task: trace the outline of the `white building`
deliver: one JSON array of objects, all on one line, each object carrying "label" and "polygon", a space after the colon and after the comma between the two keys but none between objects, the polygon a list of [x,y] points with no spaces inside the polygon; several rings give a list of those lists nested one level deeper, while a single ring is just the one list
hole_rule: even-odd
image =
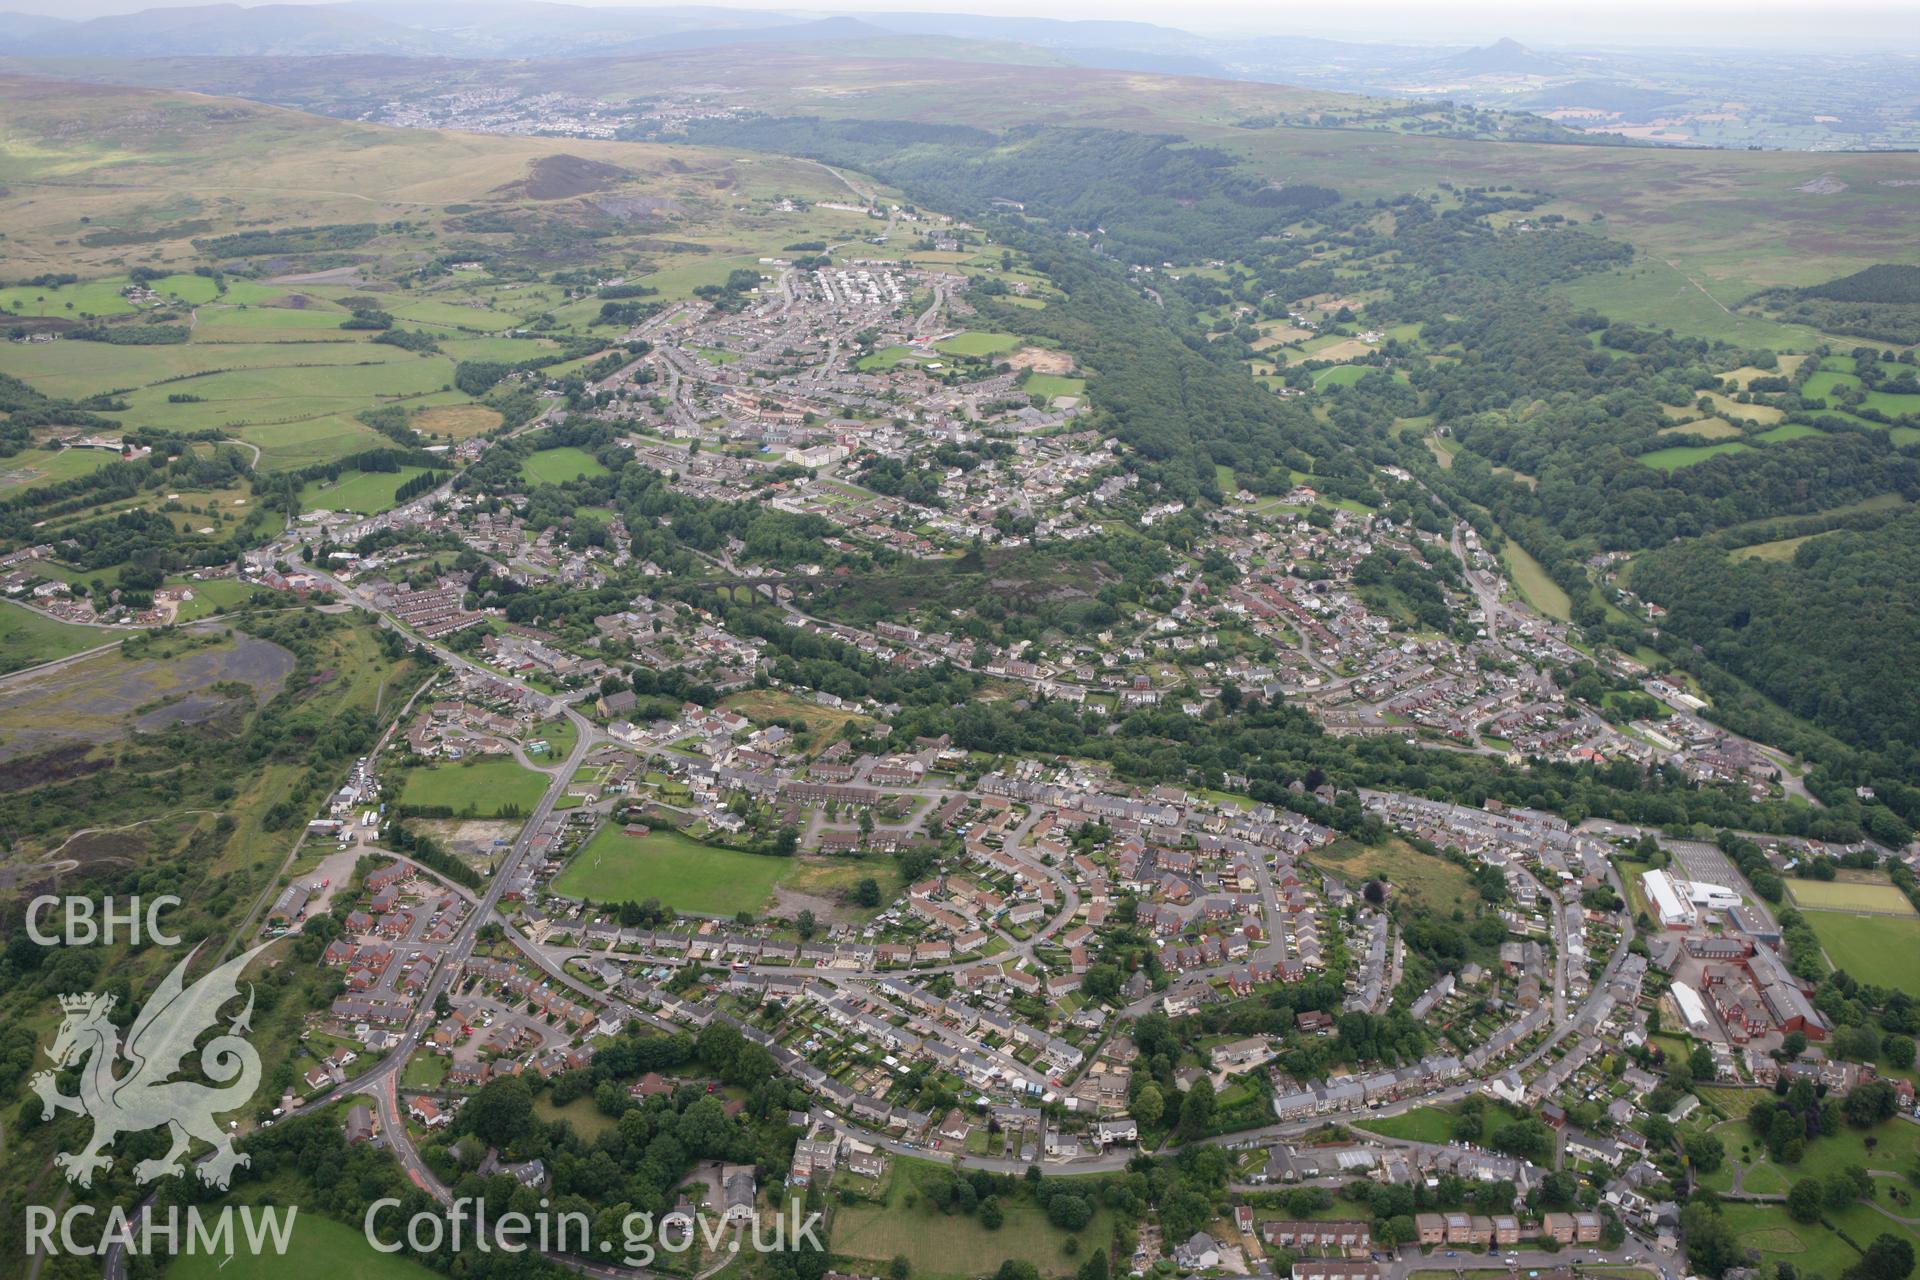
[{"label": "white building", "polygon": [[1644,873],[1642,878],[1649,902],[1659,916],[1663,927],[1671,929],[1691,928],[1696,919],[1696,912],[1678,884],[1663,870],[1651,870]]},{"label": "white building", "polygon": [[1687,983],[1675,981],[1671,987],[1671,994],[1675,1004],[1686,1023],[1688,1032],[1696,1036],[1712,1033],[1713,1026],[1704,1002],[1699,993]]}]

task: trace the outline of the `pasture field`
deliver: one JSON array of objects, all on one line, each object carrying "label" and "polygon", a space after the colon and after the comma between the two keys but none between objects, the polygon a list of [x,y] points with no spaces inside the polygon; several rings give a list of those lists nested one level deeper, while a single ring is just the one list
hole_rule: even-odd
[{"label": "pasture field", "polygon": [[1510,540],[1502,550],[1501,557],[1519,594],[1532,607],[1550,617],[1563,621],[1571,618],[1571,601],[1566,592],[1548,575],[1543,566],[1522,547]]},{"label": "pasture field", "polygon": [[63,449],[54,450],[31,449],[0,459],[0,496],[87,475],[119,459],[117,454],[101,449]]},{"label": "pasture field", "polygon": [[518,315],[497,311],[481,302],[456,301],[429,297],[394,301],[382,308],[389,311],[397,320],[410,324],[442,327],[460,332],[471,331],[491,333],[515,327],[520,323]]},{"label": "pasture field", "polygon": [[[1841,407],[1830,399],[1839,388],[1860,388],[1862,384],[1858,376],[1851,372],[1832,367],[1833,361],[1824,361],[1821,370],[1810,376],[1802,388],[1802,394],[1808,397],[1826,399],[1833,408]],[[1865,393],[1861,404],[1895,418],[1907,414],[1920,413],[1920,395],[1894,393],[1876,390]]]},{"label": "pasture field", "polygon": [[498,411],[484,405],[470,404],[429,407],[416,413],[408,425],[422,435],[459,440],[480,435],[499,426],[503,420]]},{"label": "pasture field", "polygon": [[1762,425],[1772,425],[1780,422],[1784,415],[1784,411],[1774,406],[1754,403],[1741,403],[1726,395],[1716,392],[1704,392],[1705,396],[1711,403],[1715,412],[1724,417],[1739,421],[1748,421]]},{"label": "pasture field", "polygon": [[770,901],[775,887],[795,872],[795,859],[756,855],[707,845],[673,831],[654,831],[644,837],[628,836],[621,825],[609,824],[595,835],[554,882],[555,892],[599,902],[656,899],[682,912],[719,916],[759,911]]},{"label": "pasture field", "polygon": [[241,427],[233,433],[240,439],[260,448],[259,470],[266,471],[295,469],[340,458],[389,443],[386,439],[345,412],[291,421]]},{"label": "pasture field", "polygon": [[1795,905],[1805,909],[1886,914],[1898,916],[1915,916],[1915,908],[1901,891],[1886,880],[1858,881],[1821,881],[1788,879],[1786,883]]},{"label": "pasture field", "polygon": [[1799,423],[1784,423],[1756,435],[1752,438],[1759,442],[1768,444],[1785,442],[1824,434],[1814,427]]},{"label": "pasture field", "polygon": [[1344,364],[1321,369],[1311,374],[1315,388],[1350,386],[1356,383],[1368,373],[1375,371],[1372,366]]},{"label": "pasture field", "polygon": [[[236,368],[193,378],[185,382],[144,387],[127,394],[126,422],[189,431],[210,425],[272,423],[354,411],[376,402],[410,398],[440,391],[451,378],[451,364],[443,359],[426,360],[410,357],[401,361],[370,360],[345,366],[285,367],[270,371]],[[175,403],[168,396],[183,391],[199,398],[195,402]],[[361,343],[360,354],[371,348]]]},{"label": "pasture field", "polygon": [[906,1203],[907,1194],[919,1191],[927,1175],[943,1171],[927,1161],[896,1157],[885,1205],[859,1204],[842,1206],[835,1211],[831,1235],[833,1252],[884,1263],[896,1256],[906,1256],[916,1277],[947,1277],[969,1276],[979,1269],[979,1260],[988,1257],[1029,1262],[1044,1275],[1071,1275],[1087,1253],[1107,1246],[1114,1227],[1111,1211],[1100,1207],[1081,1233],[1078,1256],[1065,1253],[1065,1242],[1072,1234],[1048,1224],[1042,1211],[1025,1194],[1001,1198],[1005,1218],[999,1230],[987,1231],[974,1215],[942,1213],[922,1194],[912,1206]]},{"label": "pasture field", "polygon": [[1741,428],[1721,418],[1707,417],[1682,421],[1658,430],[1660,435],[1693,436],[1713,441],[1742,438],[1745,433]]},{"label": "pasture field", "polygon": [[123,633],[61,622],[9,601],[0,601],[0,673],[71,655],[118,639]]},{"label": "pasture field", "polygon": [[1723,453],[1746,451],[1750,447],[1741,441],[1726,441],[1717,444],[1705,446],[1676,446],[1657,450],[1638,456],[1637,460],[1643,464],[1656,469],[1669,472],[1701,462]]},{"label": "pasture field", "polygon": [[1858,915],[1829,911],[1804,911],[1804,915],[1832,963],[1856,979],[1898,989],[1920,997],[1920,919],[1914,916]]},{"label": "pasture field", "polygon": [[1815,534],[1788,538],[1753,544],[1735,549],[1728,554],[1736,557],[1781,562],[1791,561],[1800,545],[1822,535]]},{"label": "pasture field", "polygon": [[425,766],[407,770],[400,801],[403,805],[429,807],[447,806],[457,815],[468,814],[484,817],[501,816],[504,810],[515,807],[522,815],[530,812],[540,801],[549,779],[520,765],[508,757],[494,756]]},{"label": "pasture field", "polygon": [[1324,871],[1346,878],[1356,889],[1361,880],[1383,877],[1397,892],[1407,893],[1436,908],[1461,903],[1474,895],[1466,872],[1447,860],[1425,854],[1399,838],[1391,838],[1373,846],[1365,846],[1344,837],[1314,852],[1313,859]]},{"label": "pasture field", "polygon": [[303,509],[344,511],[373,516],[395,505],[395,493],[400,486],[427,471],[421,467],[405,467],[393,472],[344,472],[338,482],[314,481],[303,487],[300,498]]},{"label": "pasture field", "polygon": [[985,357],[1013,350],[1021,341],[1016,335],[996,332],[966,331],[945,339],[935,344],[937,349],[951,355],[974,357]]},{"label": "pasture field", "polygon": [[566,446],[537,451],[522,463],[521,474],[532,484],[561,484],[583,476],[594,477],[608,474],[607,470],[590,453],[576,447]]},{"label": "pasture field", "polygon": [[[372,1248],[360,1227],[346,1225],[303,1209],[294,1218],[290,1246],[284,1255],[269,1252],[257,1253],[241,1246],[230,1255],[189,1252],[180,1253],[164,1271],[165,1280],[334,1280],[338,1277],[351,1277],[355,1280],[431,1280],[437,1274],[404,1253],[384,1254]],[[291,1208],[283,1203],[280,1212],[291,1213]]]},{"label": "pasture field", "polygon": [[[162,404],[170,392],[199,393],[195,377],[228,370],[318,369],[310,374],[325,390],[328,377],[337,380],[339,366],[416,361],[417,357],[393,347],[358,341],[299,342],[189,343],[158,346],[130,346],[68,340],[44,344],[0,343],[0,371],[17,376],[48,395],[77,399],[115,388],[147,388],[168,380],[185,380],[155,389]],[[449,377],[452,366],[441,364]]]},{"label": "pasture field", "polygon": [[[130,284],[129,276],[120,275],[52,287],[23,284],[0,289],[0,310],[28,317],[95,315],[104,316],[131,314],[138,309],[120,292]],[[167,300],[191,306],[208,303],[218,295],[214,280],[185,272],[149,282],[147,287]],[[237,282],[252,288],[250,282]]]}]

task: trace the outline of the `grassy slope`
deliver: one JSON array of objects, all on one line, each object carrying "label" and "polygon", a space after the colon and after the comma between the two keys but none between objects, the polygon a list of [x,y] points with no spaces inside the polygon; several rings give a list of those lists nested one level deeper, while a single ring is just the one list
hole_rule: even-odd
[{"label": "grassy slope", "polygon": [[43,616],[25,607],[9,602],[0,602],[0,672],[9,671],[77,653],[114,640],[119,633],[64,623]]}]

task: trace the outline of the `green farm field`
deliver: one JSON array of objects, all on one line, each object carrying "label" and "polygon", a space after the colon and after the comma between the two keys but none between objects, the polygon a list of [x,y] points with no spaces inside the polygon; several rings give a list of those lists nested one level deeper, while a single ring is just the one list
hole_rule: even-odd
[{"label": "green farm field", "polygon": [[22,452],[0,460],[0,496],[87,475],[118,459],[118,454],[100,449],[73,449],[43,450],[34,449]]},{"label": "green farm field", "polygon": [[549,781],[541,774],[525,769],[509,758],[495,756],[425,766],[407,771],[401,795],[402,805],[429,807],[447,806],[457,815],[471,811],[476,816],[499,816],[511,806],[524,815],[536,807]]},{"label": "green farm field", "polygon": [[729,915],[742,911],[757,912],[768,904],[775,887],[795,873],[799,865],[794,859],[755,855],[706,845],[674,831],[654,831],[644,837],[628,836],[622,826],[610,824],[595,835],[554,882],[556,893],[603,902],[656,898],[677,910],[698,914]]},{"label": "green farm field", "polygon": [[1803,912],[1831,962],[1859,981],[1876,983],[1920,997],[1920,916],[1863,915],[1811,910]]},{"label": "green farm field", "polygon": [[347,511],[365,515],[377,514],[395,505],[395,493],[400,486],[426,472],[424,467],[405,467],[393,472],[344,472],[338,482],[313,481],[303,487],[300,497],[303,509]]},{"label": "green farm field", "polygon": [[1571,601],[1567,594],[1547,573],[1543,566],[1522,547],[1510,540],[1500,553],[1518,592],[1529,605],[1550,617],[1563,621],[1571,618]]},{"label": "green farm field", "polygon": [[1701,446],[1675,446],[1638,455],[1638,461],[1650,467],[1669,472],[1704,461],[1720,454],[1746,451],[1750,447],[1741,441],[1727,441],[1717,444]]}]

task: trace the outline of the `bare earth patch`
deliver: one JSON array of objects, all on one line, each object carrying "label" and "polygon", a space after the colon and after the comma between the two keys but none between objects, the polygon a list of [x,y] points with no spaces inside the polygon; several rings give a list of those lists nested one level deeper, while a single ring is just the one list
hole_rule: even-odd
[{"label": "bare earth patch", "polygon": [[1060,375],[1071,373],[1075,367],[1073,357],[1062,351],[1036,347],[1025,347],[1006,357],[1006,362],[1017,369],[1029,369],[1037,373]]}]

